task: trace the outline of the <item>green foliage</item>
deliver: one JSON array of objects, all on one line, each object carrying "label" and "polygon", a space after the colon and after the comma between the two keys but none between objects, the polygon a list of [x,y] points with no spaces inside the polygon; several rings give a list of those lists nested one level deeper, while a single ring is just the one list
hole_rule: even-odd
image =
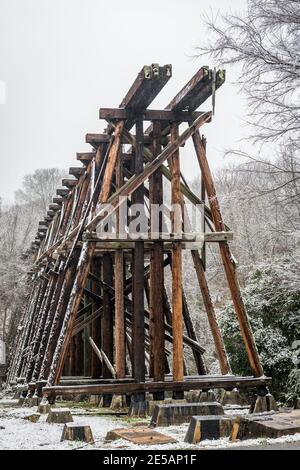
[{"label": "green foliage", "polygon": [[[299,392],[300,384],[291,386],[293,380],[299,381],[300,376],[294,358],[293,345],[300,337],[300,279],[298,259],[280,258],[269,264],[260,265],[250,275],[247,288],[243,289],[243,296],[257,345],[263,365],[265,374],[273,378],[273,392],[278,399],[292,399],[287,394]],[[251,373],[235,315],[231,305],[227,305],[225,309],[220,313],[220,322],[231,364],[234,373],[245,375]]]}]

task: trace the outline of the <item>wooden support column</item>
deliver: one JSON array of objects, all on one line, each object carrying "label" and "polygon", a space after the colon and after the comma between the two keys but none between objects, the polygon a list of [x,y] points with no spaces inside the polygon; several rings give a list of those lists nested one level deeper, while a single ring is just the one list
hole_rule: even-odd
[{"label": "wooden support column", "polygon": [[220,366],[221,372],[224,376],[230,373],[230,367],[226,352],[224,343],[223,339],[218,323],[213,303],[211,298],[203,265],[198,251],[192,250],[192,257],[197,277],[203,300],[204,305],[206,312],[218,358]]},{"label": "wooden support column", "polygon": [[[154,243],[151,255],[150,268],[150,330],[149,334],[150,338],[150,366],[151,375],[155,381],[164,381],[165,371],[165,356],[163,353],[165,347],[164,326],[164,254],[163,241],[158,241]],[[149,179],[149,195],[150,205],[163,205],[163,190],[162,171],[160,167]],[[161,124],[156,121],[153,124],[153,154],[154,158],[160,154],[161,150]],[[152,398],[159,400],[164,400],[164,392],[156,392]],[[159,213],[159,220],[156,221],[160,234],[162,231],[162,215]],[[152,223],[155,221],[151,218]]]},{"label": "wooden support column", "polygon": [[[134,379],[138,382],[145,382],[145,338],[144,303],[144,245],[143,241],[136,241],[133,256],[133,310],[132,333],[133,367],[133,371]],[[137,142],[135,158],[135,175],[140,175],[143,171],[143,121],[139,119],[136,122],[136,130]],[[142,183],[132,195],[132,204],[144,204],[144,186]],[[143,401],[145,397],[143,393],[134,397],[134,401]]]},{"label": "wooden support column", "polygon": [[[172,249],[172,316],[173,338],[173,381],[182,381],[184,376],[183,359],[183,305],[182,298],[183,294],[182,283],[182,251],[181,242],[174,242]],[[171,183],[172,201],[172,205],[177,205],[181,208],[181,200],[182,200],[180,184],[180,162],[179,149],[177,149],[170,160],[172,178]],[[173,123],[171,127],[171,143],[175,142],[178,138],[178,124]],[[174,398],[182,398],[182,392],[174,392]],[[173,233],[177,232],[176,221],[173,220]]]},{"label": "wooden support column", "polygon": [[[125,326],[124,303],[124,284],[125,268],[123,251],[121,249],[116,251],[115,256],[115,334],[115,359],[116,375],[118,379],[124,378],[126,374],[126,335]],[[116,189],[121,188],[124,183],[122,155],[120,150],[118,157],[116,172]],[[119,218],[119,211],[117,211],[117,218],[116,223],[117,235],[120,231],[121,227],[121,222]]]},{"label": "wooden support column", "polygon": [[[102,337],[101,348],[106,355],[111,364],[113,361],[113,352],[114,354],[113,341],[114,336],[113,327],[113,312],[111,299],[110,295],[108,291],[104,289],[103,292],[103,312],[101,324],[101,331]],[[109,253],[104,253],[102,260],[102,276],[103,282],[109,286],[113,286],[113,269],[112,258]],[[112,376],[110,369],[107,367],[106,363],[103,363],[103,378],[111,378]],[[103,395],[103,407],[110,407],[112,395]]]},{"label": "wooden support column", "polygon": [[[240,327],[241,332],[247,353],[251,368],[255,376],[259,377],[263,375],[263,370],[250,324],[241,294],[234,263],[229,246],[227,242],[220,242],[219,245],[222,259],[229,287]],[[202,141],[199,131],[196,131],[193,135],[193,141],[207,194],[216,231],[225,231],[225,226],[222,217],[219,204],[213,179],[207,159],[205,150],[205,146]]]},{"label": "wooden support column", "polygon": [[[101,363],[98,358],[94,351],[92,351],[91,366],[91,375],[93,379],[101,378],[102,370]],[[100,348],[101,342],[101,323],[98,319],[92,322],[92,338],[96,345]],[[96,258],[92,264],[91,272],[97,277],[99,277],[101,273],[101,263],[100,259]],[[99,284],[93,279],[91,281],[91,291],[96,294],[100,294]],[[98,306],[96,302],[92,300],[92,314],[98,310]]]}]

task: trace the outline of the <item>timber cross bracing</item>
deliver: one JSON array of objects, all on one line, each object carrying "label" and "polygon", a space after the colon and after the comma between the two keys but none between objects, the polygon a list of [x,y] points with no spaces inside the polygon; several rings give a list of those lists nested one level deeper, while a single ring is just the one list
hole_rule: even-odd
[{"label": "timber cross bracing", "polygon": [[[229,245],[232,234],[223,221],[206,153],[206,144],[198,129],[212,120],[212,112],[197,110],[225,81],[225,70],[214,72],[207,67],[202,67],[163,110],[147,109],[172,76],[172,67],[155,65],[144,66],[118,108],[100,108],[100,119],[105,119],[108,125],[101,134],[87,134],[85,141],[91,145],[91,151],[77,154],[81,167],[71,167],[70,178],[62,180],[63,188],[58,189],[44,220],[39,223],[37,235],[30,250],[34,260],[31,272],[31,293],[24,311],[8,375],[9,383],[23,378],[30,394],[44,395],[53,401],[56,395],[103,394],[104,403],[108,403],[112,393],[132,394],[135,401],[143,401],[146,392],[152,393],[155,399],[163,399],[165,391],[172,391],[175,397],[182,397],[185,390],[199,389],[267,386],[271,379],[265,378],[241,294]],[[221,332],[219,328],[205,273],[205,247],[207,243],[218,243],[227,280],[253,376],[249,377],[236,377],[232,375]],[[184,233],[179,236],[174,216],[171,217],[170,237],[167,241],[162,235],[165,230],[165,215],[158,215],[158,236],[128,238],[128,229],[120,238],[122,209],[128,214],[136,203],[146,215],[155,204],[167,208],[164,180],[170,181],[170,204],[179,207],[182,216],[188,204],[203,206],[202,231],[194,233],[189,217],[184,218]],[[182,256],[185,249],[190,249],[194,267],[220,366],[221,375],[210,376],[205,362],[205,349],[199,344],[183,282]],[[201,172],[201,200],[190,188],[182,175],[180,167],[180,149],[191,137]],[[99,237],[99,226],[104,227],[115,214],[115,237]],[[197,375],[188,376],[186,354],[191,350]],[[171,299],[166,287],[164,271],[167,267],[171,273]]]}]

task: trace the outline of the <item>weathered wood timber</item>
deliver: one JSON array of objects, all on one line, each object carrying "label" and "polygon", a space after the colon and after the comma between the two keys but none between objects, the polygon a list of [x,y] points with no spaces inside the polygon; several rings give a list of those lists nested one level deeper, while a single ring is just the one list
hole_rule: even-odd
[{"label": "weathered wood timber", "polygon": [[[61,180],[64,188],[58,189],[43,221],[39,222],[36,237],[28,253],[34,256],[34,265],[29,272],[31,291],[23,316],[15,346],[16,354],[11,363],[8,375],[9,382],[16,382],[22,376],[23,394],[35,400],[44,395],[52,405],[57,395],[71,397],[75,395],[103,395],[103,406],[109,406],[113,394],[131,396],[131,412],[142,416],[146,411],[145,393],[152,393],[155,401],[163,400],[166,392],[172,392],[174,397],[183,398],[185,391],[216,389],[257,389],[258,394],[266,396],[271,379],[264,377],[255,344],[241,296],[229,246],[233,234],[222,219],[205,150],[205,142],[201,139],[198,129],[212,120],[212,113],[197,110],[199,106],[225,82],[225,72],[202,67],[170,102],[165,109],[147,109],[172,75],[172,67],[153,64],[142,69],[118,108],[101,108],[100,117],[109,123],[103,133],[85,135],[94,151],[77,153],[77,159],[83,167],[71,167],[69,173],[72,177]],[[227,278],[248,356],[255,377],[237,377],[230,374],[230,367],[205,276],[205,247],[206,243],[218,243]],[[188,296],[183,288],[182,250],[190,250],[222,375],[209,376],[205,362],[205,350],[199,343]],[[179,150],[192,136],[201,171],[201,196],[196,196],[180,172]],[[176,218],[176,212],[168,210],[170,203],[164,190],[164,178],[170,182],[172,208],[177,205],[181,216],[185,213],[185,203],[204,206],[200,229],[195,230],[188,219]],[[139,204],[138,212],[148,220],[146,224],[138,222],[135,204]],[[171,272],[170,284],[163,271],[168,266]],[[188,127],[180,134],[179,125],[187,121]],[[199,375],[189,376],[190,365]],[[162,210],[157,214],[152,210],[156,204]],[[150,127],[144,132],[145,121],[151,121]],[[113,233],[105,233],[108,226]]]},{"label": "weathered wood timber", "polygon": [[175,382],[171,381],[159,382],[132,383],[120,384],[116,383],[109,385],[76,386],[68,387],[56,386],[43,388],[43,394],[45,397],[56,396],[67,396],[79,394],[98,395],[96,394],[111,393],[117,394],[130,393],[136,393],[147,392],[151,393],[163,390],[166,391],[187,391],[194,390],[227,389],[238,387],[240,389],[254,389],[260,386],[267,386],[271,384],[271,378],[263,377],[258,378],[250,377],[238,377],[232,376],[228,378],[224,377],[222,378],[218,377],[216,378],[205,376],[204,378],[192,380],[186,380],[182,382]]}]

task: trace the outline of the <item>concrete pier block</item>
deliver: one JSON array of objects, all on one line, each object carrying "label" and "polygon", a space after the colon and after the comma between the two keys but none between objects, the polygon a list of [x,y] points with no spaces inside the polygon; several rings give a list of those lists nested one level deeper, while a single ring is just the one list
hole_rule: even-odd
[{"label": "concrete pier block", "polygon": [[230,436],[234,419],[229,416],[221,415],[219,416],[193,416],[190,423],[185,439],[185,443],[195,444],[201,441],[206,440],[213,440],[228,437]]},{"label": "concrete pier block", "polygon": [[67,408],[61,408],[53,409],[51,408],[47,418],[47,423],[56,423],[61,424],[73,422],[73,418],[69,409]]},{"label": "concrete pier block", "polygon": [[72,423],[67,423],[69,424],[65,424],[62,435],[61,440],[62,441],[68,440],[69,441],[78,441],[85,442],[90,444],[94,444],[94,438],[92,432],[92,431],[89,425],[80,425]]},{"label": "concrete pier block", "polygon": [[234,405],[243,406],[248,404],[245,399],[241,396],[240,392],[236,388],[230,391],[223,390],[222,392],[220,401],[223,406],[230,405]]},{"label": "concrete pier block", "polygon": [[[38,413],[43,414],[49,414],[49,413],[51,409],[51,405],[48,403],[40,403],[38,407]],[[54,407],[52,404],[52,408]]]},{"label": "concrete pier block", "polygon": [[171,404],[180,405],[188,403],[186,399],[181,400],[177,400],[170,398],[167,399],[163,400],[148,400],[147,403],[147,414],[148,416],[152,416],[154,412],[155,407],[159,405],[166,405]]},{"label": "concrete pier block", "polygon": [[145,400],[143,401],[131,401],[131,402],[128,413],[128,417],[137,418],[145,418],[147,415],[147,401]]},{"label": "concrete pier block", "polygon": [[209,391],[202,391],[199,396],[199,402],[217,402],[216,396],[214,392],[211,390],[207,390]]},{"label": "concrete pier block", "polygon": [[126,397],[125,395],[113,395],[111,403],[110,409],[115,410],[124,410],[128,409]]},{"label": "concrete pier block", "polygon": [[276,402],[273,396],[269,393],[264,396],[262,396],[258,395],[257,397],[254,405],[250,410],[251,413],[259,413],[273,411],[278,411],[278,407]]},{"label": "concrete pier block", "polygon": [[167,426],[185,423],[189,422],[192,416],[219,415],[223,415],[224,413],[223,407],[217,402],[210,403],[188,403],[180,405],[173,404],[165,405],[156,405],[151,421],[151,427],[160,426]]},{"label": "concrete pier block", "polygon": [[134,444],[143,445],[160,445],[174,443],[177,441],[169,436],[164,435],[146,427],[140,427],[136,428],[116,429],[109,432],[106,437],[106,441],[109,442],[121,439],[126,440]]},{"label": "concrete pier block", "polygon": [[259,438],[276,438],[288,435],[292,435],[300,432],[300,410],[288,410],[290,411],[255,414],[240,416],[237,417],[233,425],[232,432],[230,438],[232,440],[256,439]]}]

